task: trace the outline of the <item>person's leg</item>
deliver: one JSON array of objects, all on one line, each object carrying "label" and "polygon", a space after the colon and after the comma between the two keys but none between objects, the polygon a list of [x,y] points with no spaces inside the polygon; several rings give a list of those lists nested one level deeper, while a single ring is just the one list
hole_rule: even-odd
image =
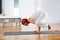
[{"label": "person's leg", "polygon": [[49,24],[48,26],[48,30],[51,30],[51,26]]}]

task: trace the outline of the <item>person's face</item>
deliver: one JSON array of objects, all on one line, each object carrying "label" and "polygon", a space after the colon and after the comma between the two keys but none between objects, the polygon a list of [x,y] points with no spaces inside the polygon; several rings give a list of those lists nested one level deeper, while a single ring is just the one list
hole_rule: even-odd
[{"label": "person's face", "polygon": [[28,22],[25,22],[24,25],[27,26],[28,26]]}]

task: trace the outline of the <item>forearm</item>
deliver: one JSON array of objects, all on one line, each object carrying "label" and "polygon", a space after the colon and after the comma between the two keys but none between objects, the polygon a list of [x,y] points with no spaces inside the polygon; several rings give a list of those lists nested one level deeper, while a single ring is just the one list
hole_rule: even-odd
[{"label": "forearm", "polygon": [[40,26],[36,26],[36,32],[38,32],[39,33],[41,29],[41,27]]}]

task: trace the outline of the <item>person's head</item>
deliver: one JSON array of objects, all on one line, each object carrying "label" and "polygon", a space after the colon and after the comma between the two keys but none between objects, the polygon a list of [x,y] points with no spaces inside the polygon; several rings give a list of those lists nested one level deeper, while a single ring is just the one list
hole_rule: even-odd
[{"label": "person's head", "polygon": [[24,18],[25,19],[21,19],[23,20],[21,21],[23,25],[28,26],[29,22],[28,19]]}]

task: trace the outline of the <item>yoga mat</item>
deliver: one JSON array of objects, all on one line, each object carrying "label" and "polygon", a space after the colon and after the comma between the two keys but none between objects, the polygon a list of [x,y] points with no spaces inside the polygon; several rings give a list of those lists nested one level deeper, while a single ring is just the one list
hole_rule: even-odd
[{"label": "yoga mat", "polygon": [[[4,32],[3,36],[4,35],[31,35],[37,33],[33,31],[21,31],[19,32]],[[40,34],[60,34],[60,31],[55,30],[53,31],[40,31],[39,35]]]}]

